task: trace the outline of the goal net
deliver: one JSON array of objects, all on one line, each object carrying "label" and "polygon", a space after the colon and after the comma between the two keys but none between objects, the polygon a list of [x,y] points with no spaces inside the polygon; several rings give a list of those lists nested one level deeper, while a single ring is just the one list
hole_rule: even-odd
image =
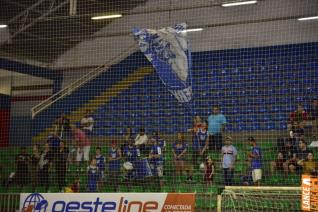
[{"label": "goal net", "polygon": [[226,187],[223,192],[221,196],[221,211],[231,211],[235,212],[242,211],[300,211],[301,207],[301,187],[235,187]]}]

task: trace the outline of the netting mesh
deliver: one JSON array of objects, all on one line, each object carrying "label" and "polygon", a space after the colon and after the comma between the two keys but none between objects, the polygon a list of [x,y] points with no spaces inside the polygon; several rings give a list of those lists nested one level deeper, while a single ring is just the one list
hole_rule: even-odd
[{"label": "netting mesh", "polygon": [[[299,186],[301,173],[317,174],[317,146],[314,142],[317,137],[317,103],[318,65],[317,20],[298,22],[297,18],[317,15],[318,4],[316,0],[297,1],[284,0],[278,1],[264,0],[252,5],[232,7],[221,7],[225,0],[203,1],[158,0],[110,1],[95,0],[87,1],[40,0],[29,1],[4,1],[0,9],[0,22],[8,25],[0,29],[0,94],[1,100],[0,115],[1,147],[0,162],[2,186],[0,192],[85,192],[89,191],[106,192],[179,192],[216,193],[223,185]],[[144,46],[137,42],[135,28],[159,30],[186,22],[188,29],[197,29],[184,35],[188,48],[175,48],[173,41],[154,46],[154,40]],[[252,196],[245,194],[230,200],[247,205],[274,200],[276,196]],[[180,68],[179,72],[170,72],[145,56],[144,49],[152,45],[151,53],[158,53],[158,61]],[[287,204],[288,197],[284,194],[282,202],[268,205],[268,210]],[[91,18],[118,14],[118,18],[95,20]],[[190,81],[181,81],[185,74]],[[186,63],[180,59],[180,55],[185,56]],[[190,96],[191,100],[184,104],[184,100]],[[189,90],[176,89],[184,86]],[[168,46],[170,51],[162,51]]]}]

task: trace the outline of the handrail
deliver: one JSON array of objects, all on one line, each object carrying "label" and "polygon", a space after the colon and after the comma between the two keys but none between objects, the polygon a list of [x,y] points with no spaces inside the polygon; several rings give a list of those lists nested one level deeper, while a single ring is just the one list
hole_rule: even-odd
[{"label": "handrail", "polygon": [[31,109],[32,117],[33,118],[39,113],[46,109],[59,100],[69,95],[80,87],[96,77],[100,74],[107,70],[114,64],[118,63],[119,62],[124,58],[128,56],[132,53],[137,50],[137,45],[135,44],[126,49],[128,50],[124,52],[111,58],[106,64],[102,65],[91,71],[86,74],[73,82],[68,86],[51,96],[47,99],[41,102],[35,106]]}]

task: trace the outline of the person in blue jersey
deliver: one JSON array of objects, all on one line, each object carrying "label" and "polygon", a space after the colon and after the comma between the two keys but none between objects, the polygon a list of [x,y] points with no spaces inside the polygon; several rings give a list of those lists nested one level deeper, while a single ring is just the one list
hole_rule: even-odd
[{"label": "person in blue jersey", "polygon": [[111,143],[111,148],[109,149],[108,158],[108,164],[109,184],[112,188],[115,191],[119,190],[118,189],[120,177],[120,161],[122,157],[120,148],[117,146],[117,142],[113,140]]},{"label": "person in blue jersey", "polygon": [[[127,181],[127,186],[129,189],[129,182],[135,179],[136,175],[137,168],[138,164],[138,159],[140,156],[140,152],[138,148],[134,145],[134,138],[130,138],[128,142],[128,146],[125,147],[123,156],[125,160],[124,167],[126,171],[125,178],[126,183]],[[127,166],[125,165],[130,164]]]},{"label": "person in blue jersey", "polygon": [[196,133],[195,133],[193,137],[192,148],[192,162],[194,167],[199,167],[198,161],[200,163],[204,162],[207,156],[207,151],[209,142],[208,135],[207,127],[208,125],[207,121],[206,121],[202,123],[200,129],[199,127]]},{"label": "person in blue jersey", "polygon": [[99,173],[98,188],[99,191],[101,191],[104,186],[105,174],[104,176],[105,169],[105,165],[106,161],[105,157],[101,154],[101,148],[99,147],[97,147],[95,151],[96,151],[96,153],[95,157]]},{"label": "person in blue jersey", "polygon": [[164,152],[166,147],[166,141],[162,138],[160,136],[158,131],[154,131],[152,137],[152,138],[156,140],[158,145],[160,146],[162,152]]},{"label": "person in blue jersey", "polygon": [[251,151],[248,155],[249,158],[251,158],[251,162],[252,176],[253,182],[259,186],[260,186],[260,182],[262,178],[262,155],[261,150],[257,144],[255,139],[253,138],[255,137],[249,137],[248,140],[250,144],[252,147]]},{"label": "person in blue jersey", "polygon": [[97,162],[95,158],[93,159],[92,159],[90,164],[87,168],[87,191],[90,192],[97,192],[97,188],[99,177],[99,171],[97,166]]},{"label": "person in blue jersey", "polygon": [[188,143],[186,143],[184,138],[184,134],[179,132],[177,135],[177,141],[173,143],[173,151],[172,149],[174,159],[175,171],[175,176],[177,177],[183,174],[184,171],[188,172],[187,173],[187,181],[191,182],[192,180],[192,166],[189,165],[187,160],[188,152]]},{"label": "person in blue jersey", "polygon": [[210,150],[221,150],[222,144],[222,139],[223,141],[222,135],[224,132],[227,121],[224,115],[221,113],[220,108],[219,106],[214,106],[213,109],[212,113],[208,118],[208,128],[210,143],[209,141],[209,146]]},{"label": "person in blue jersey", "polygon": [[162,181],[163,175],[163,153],[161,145],[160,145],[158,140],[154,138],[151,139],[152,144],[149,155],[150,165],[151,168],[153,173],[158,177],[160,187],[163,187],[163,179]]}]

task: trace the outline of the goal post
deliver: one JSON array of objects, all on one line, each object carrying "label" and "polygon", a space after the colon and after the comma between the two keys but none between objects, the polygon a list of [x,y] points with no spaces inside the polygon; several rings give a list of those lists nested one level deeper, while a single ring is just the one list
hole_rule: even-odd
[{"label": "goal post", "polygon": [[219,197],[218,204],[218,210],[223,212],[227,211],[231,212],[252,211],[301,211],[301,187],[274,187],[240,186],[226,186],[222,193]]}]

